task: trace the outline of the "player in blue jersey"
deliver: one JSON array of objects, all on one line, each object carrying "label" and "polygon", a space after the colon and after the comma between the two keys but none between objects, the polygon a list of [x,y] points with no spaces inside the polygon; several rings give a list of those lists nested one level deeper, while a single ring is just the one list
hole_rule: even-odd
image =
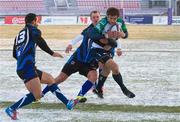
[{"label": "player in blue jersey", "polygon": [[73,109],[74,105],[78,103],[78,100],[69,100],[63,95],[58,87],[55,83],[54,79],[51,75],[36,68],[35,63],[35,59],[36,45],[37,45],[44,51],[54,57],[62,57],[62,55],[58,53],[51,50],[41,35],[41,31],[36,27],[38,26],[37,21],[36,15],[32,13],[30,13],[26,15],[25,20],[26,25],[25,26],[18,34],[15,39],[14,43],[13,52],[13,56],[17,61],[17,66],[16,70],[19,77],[23,80],[26,87],[29,92],[29,93],[25,95],[25,96],[15,103],[7,108],[6,109],[5,111],[10,118],[11,116],[11,119],[16,120],[17,118],[17,109],[18,109],[33,102],[34,101],[39,100],[42,96],[41,87],[40,83],[48,84],[48,87],[51,92],[55,94],[57,98],[63,102],[67,107],[69,109]]},{"label": "player in blue jersey", "polygon": [[[123,20],[120,18],[119,17],[119,11],[117,8],[111,7],[107,9],[107,17],[104,18],[100,20],[100,21],[93,29],[89,30],[88,35],[93,41],[91,49],[88,54],[86,60],[93,68],[98,68],[98,63],[101,62],[106,67],[110,70],[112,71],[113,78],[117,83],[120,87],[122,91],[126,96],[130,98],[134,98],[135,96],[135,94],[128,90],[124,84],[123,81],[122,77],[120,73],[118,64],[112,59],[111,52],[110,50],[115,47],[117,46],[117,44],[116,40],[120,38],[126,38],[128,35],[126,27]],[[121,28],[120,30],[120,31],[108,31],[109,29],[110,28],[114,26],[115,25],[119,25],[117,26]],[[121,29],[123,30],[122,32]]]},{"label": "player in blue jersey", "polygon": [[[87,64],[86,66],[85,59],[89,49],[90,44],[91,46],[91,41],[87,36],[87,30],[91,29],[89,28],[94,28],[94,27],[98,22],[100,19],[100,13],[97,11],[92,11],[90,14],[90,19],[91,17],[92,24],[91,24],[85,29],[83,31],[81,34],[82,35],[77,36],[67,47],[66,50],[67,54],[72,49],[72,45],[71,44],[75,43],[79,40],[82,40],[82,42],[80,46],[77,49],[66,63],[63,68],[59,75],[55,78],[56,84],[62,83],[64,81],[72,74],[79,72],[79,74],[83,75],[89,79],[84,83],[85,88],[83,87],[78,94],[77,99],[78,97],[79,102],[85,102],[86,100],[86,98],[84,97],[82,97],[91,87],[97,79],[97,73],[95,69],[91,69]],[[49,88],[47,87],[43,90],[43,94],[46,94],[49,90]]]}]

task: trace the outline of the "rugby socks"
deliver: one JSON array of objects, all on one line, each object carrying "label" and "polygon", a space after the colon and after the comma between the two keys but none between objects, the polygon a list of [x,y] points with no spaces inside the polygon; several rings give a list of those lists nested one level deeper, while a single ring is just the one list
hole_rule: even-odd
[{"label": "rugby socks", "polygon": [[120,87],[122,91],[126,96],[130,98],[134,98],[135,96],[135,94],[127,89],[125,85],[123,83],[122,77],[120,73],[116,75],[113,75],[114,80],[117,82]]},{"label": "rugby socks", "polygon": [[87,80],[82,86],[82,87],[79,93],[78,92],[78,96],[84,96],[92,87],[94,85],[91,81]]},{"label": "rugby socks", "polygon": [[103,86],[104,86],[105,80],[106,82],[107,77],[106,77],[101,74],[99,74],[98,82],[96,88],[98,91],[101,91]]},{"label": "rugby socks", "polygon": [[113,75],[113,77],[114,79],[121,88],[122,90],[123,91],[127,89],[123,83],[123,80],[121,74],[120,73],[116,75]]},{"label": "rugby socks", "polygon": [[17,102],[15,103],[11,106],[9,107],[13,110],[16,110],[20,108],[33,102],[34,100],[35,102],[35,98],[33,94],[31,93],[30,93],[26,95]]},{"label": "rugby socks", "polygon": [[60,89],[58,88],[57,84],[51,84],[53,85],[49,86],[49,90],[55,95],[56,95],[56,97],[60,100],[66,105],[67,105],[68,101],[68,99],[62,94]]},{"label": "rugby socks", "polygon": [[43,90],[42,92],[43,96],[48,92],[50,91],[49,88],[48,84]]}]

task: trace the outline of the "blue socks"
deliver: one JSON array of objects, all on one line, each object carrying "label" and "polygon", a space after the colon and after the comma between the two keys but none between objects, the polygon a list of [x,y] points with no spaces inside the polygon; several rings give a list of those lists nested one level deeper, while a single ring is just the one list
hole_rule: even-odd
[{"label": "blue socks", "polygon": [[34,100],[35,102],[35,98],[33,94],[31,93],[28,94],[22,98],[17,102],[15,103],[11,106],[9,107],[13,110],[15,110],[20,108],[33,102]]},{"label": "blue socks", "polygon": [[94,85],[91,81],[87,80],[82,86],[82,87],[79,93],[78,92],[78,96],[84,96],[92,87]]},{"label": "blue socks", "polygon": [[50,91],[49,86],[47,84],[46,86],[43,90],[42,92],[43,96],[48,92]]},{"label": "blue socks", "polygon": [[[17,102],[15,103],[11,106],[9,107],[13,110],[16,110],[22,107],[31,103],[36,100],[33,94],[31,93],[30,93],[26,95]],[[62,101],[66,106],[68,102],[68,99],[62,94],[60,90],[56,84],[52,84],[51,86],[46,86],[46,87],[43,91],[45,92],[42,94],[49,92],[47,91],[51,91],[54,95],[55,94],[58,99]]]},{"label": "blue socks", "polygon": [[56,97],[60,100],[66,105],[67,105],[68,101],[68,100],[61,92],[57,85],[58,84],[53,84],[50,86],[48,86],[50,91],[55,95],[56,95]]}]

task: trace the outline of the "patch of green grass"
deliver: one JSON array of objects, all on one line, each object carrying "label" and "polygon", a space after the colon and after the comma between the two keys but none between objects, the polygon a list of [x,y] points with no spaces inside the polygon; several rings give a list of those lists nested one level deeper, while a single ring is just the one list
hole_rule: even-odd
[{"label": "patch of green grass", "polygon": [[[134,105],[115,105],[99,104],[95,104],[87,103],[83,104],[81,103],[76,106],[75,105],[75,109],[83,111],[87,111],[91,112],[98,111],[111,111],[128,112],[156,112],[173,113],[180,113],[180,106],[152,106]],[[33,103],[23,108],[32,109],[66,109],[65,105],[61,103]],[[0,107],[6,107],[14,103],[6,101],[0,103]]]}]

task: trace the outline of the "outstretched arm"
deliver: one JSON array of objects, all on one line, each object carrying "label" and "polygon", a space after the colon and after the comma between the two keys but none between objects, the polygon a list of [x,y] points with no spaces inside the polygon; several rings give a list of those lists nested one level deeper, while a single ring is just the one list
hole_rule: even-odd
[{"label": "outstretched arm", "polygon": [[47,44],[46,42],[42,37],[40,32],[39,34],[34,36],[34,38],[33,38],[35,42],[42,50],[51,55],[54,57],[64,57],[62,55],[56,52],[52,51],[48,45]]},{"label": "outstretched arm", "polygon": [[83,40],[83,35],[78,35],[77,37],[70,42],[66,48],[65,52],[68,53],[72,50],[72,46],[76,44],[80,41]]},{"label": "outstretched arm", "polygon": [[16,60],[17,59],[16,52],[16,45],[15,47],[16,43],[16,38],[14,39],[13,52],[13,56]]}]

